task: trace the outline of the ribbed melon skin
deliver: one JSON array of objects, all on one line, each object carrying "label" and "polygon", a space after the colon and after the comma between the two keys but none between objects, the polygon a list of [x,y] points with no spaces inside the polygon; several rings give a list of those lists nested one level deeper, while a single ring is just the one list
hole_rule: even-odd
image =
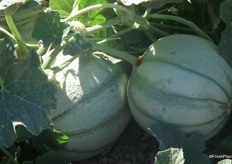
[{"label": "ribbed melon skin", "polygon": [[225,61],[218,54],[218,50],[216,46],[210,42],[197,36],[180,34],[163,37],[148,48],[144,55],[144,60],[141,65],[134,69],[129,81],[128,88],[128,98],[129,104],[132,114],[143,129],[149,132],[148,129],[153,123],[168,123],[173,124],[180,128],[184,132],[189,133],[197,131],[203,134],[206,140],[212,137],[220,131],[227,121],[229,117],[231,109],[232,79],[232,73],[231,69]]},{"label": "ribbed melon skin", "polygon": [[[55,75],[55,79],[59,82],[60,88],[56,95],[57,100],[56,105],[56,109],[51,113],[51,117],[56,129],[61,131],[69,137],[69,140],[62,153],[71,161],[77,161],[89,158],[101,152],[113,144],[113,143],[119,136],[126,126],[130,118],[130,114],[127,103],[126,90],[128,79],[128,74],[121,62],[114,63],[112,58],[108,61],[102,58],[97,57],[93,55],[89,57],[79,57],[75,60],[65,69]],[[69,56],[64,56],[60,57],[58,55],[58,61],[53,65],[59,65],[59,62],[63,62]]]}]

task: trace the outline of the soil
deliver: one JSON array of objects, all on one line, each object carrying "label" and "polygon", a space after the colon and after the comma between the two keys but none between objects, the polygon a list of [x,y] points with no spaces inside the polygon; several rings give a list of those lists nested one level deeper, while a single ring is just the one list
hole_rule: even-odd
[{"label": "soil", "polygon": [[154,164],[155,156],[158,150],[158,143],[155,139],[155,138],[148,134],[138,126],[138,125],[132,117],[127,127],[112,147],[98,155],[89,159],[73,163],[74,164],[128,164]]}]

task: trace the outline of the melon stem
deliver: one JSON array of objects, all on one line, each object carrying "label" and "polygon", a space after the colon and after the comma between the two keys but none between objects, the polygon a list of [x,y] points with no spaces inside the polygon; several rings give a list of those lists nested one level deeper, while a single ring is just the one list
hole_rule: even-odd
[{"label": "melon stem", "polygon": [[122,60],[127,62],[130,63],[133,67],[136,66],[137,61],[137,57],[134,56],[130,54],[123,51],[122,51],[112,48],[102,45],[94,43],[92,43],[93,48],[95,51],[99,51],[104,52],[108,55]]}]

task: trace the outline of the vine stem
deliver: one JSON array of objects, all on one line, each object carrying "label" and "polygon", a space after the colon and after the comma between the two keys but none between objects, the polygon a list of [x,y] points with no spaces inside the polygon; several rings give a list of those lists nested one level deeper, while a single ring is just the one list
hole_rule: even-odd
[{"label": "vine stem", "polygon": [[126,17],[122,16],[117,16],[119,17],[115,17],[115,19],[108,21],[105,22],[99,25],[95,25],[91,27],[87,27],[86,30],[88,34],[91,34],[97,32],[106,28],[111,27],[115,25],[122,24],[133,19],[133,18]]},{"label": "vine stem", "polygon": [[0,31],[4,33],[15,41],[16,41],[15,37],[9,32],[6,30],[4,30],[6,29],[0,26]]},{"label": "vine stem", "polygon": [[122,51],[112,48],[102,45],[94,43],[92,43],[93,49],[99,51],[104,52],[109,55],[116,58],[123,60],[131,64],[132,64],[133,67],[136,66],[137,60],[138,59],[134,56],[130,54],[123,51]]},{"label": "vine stem", "polygon": [[12,19],[11,15],[6,14],[5,17],[7,23],[9,28],[10,28],[11,31],[18,44],[19,48],[22,52],[22,55],[25,56],[29,54],[29,50],[27,48],[25,43],[24,43],[22,38]]},{"label": "vine stem", "polygon": [[207,40],[211,40],[210,37],[197,26],[194,23],[183,18],[171,15],[155,14],[149,14],[151,15],[147,15],[147,18],[161,19],[172,20],[178,22],[187,26],[191,28],[199,35],[203,37],[209,39]]},{"label": "vine stem", "polygon": [[89,6],[78,11],[73,13],[66,18],[60,21],[63,22],[67,22],[71,20],[75,17],[88,12],[93,10],[100,9],[109,8],[118,9],[123,11],[127,13],[129,17],[133,17],[134,14],[133,14],[131,10],[129,10],[126,8],[116,4],[99,4],[95,5]]},{"label": "vine stem", "polygon": [[3,147],[0,145],[0,150],[11,160],[12,164],[18,164],[14,159],[10,153]]},{"label": "vine stem", "polygon": [[49,68],[51,65],[54,59],[63,48],[63,46],[59,46],[55,48],[50,54],[46,60],[42,65],[41,67],[43,70]]},{"label": "vine stem", "polygon": [[134,29],[132,28],[127,28],[114,34],[109,37],[98,42],[96,43],[101,44],[113,39],[113,40],[116,39],[125,34],[132,31]]}]

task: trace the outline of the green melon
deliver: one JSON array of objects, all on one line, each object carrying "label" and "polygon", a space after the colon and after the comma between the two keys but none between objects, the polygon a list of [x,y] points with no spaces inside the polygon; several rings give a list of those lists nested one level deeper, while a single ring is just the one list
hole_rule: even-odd
[{"label": "green melon", "polygon": [[[103,57],[93,56],[81,56],[77,58],[67,67],[53,76],[59,84],[60,88],[56,94],[56,109],[51,113],[51,117],[56,129],[67,135],[70,139],[62,151],[65,156],[71,161],[83,160],[84,159],[89,158],[103,151],[113,144],[114,142],[119,136],[126,126],[130,118],[130,114],[127,103],[126,90],[128,79],[128,74],[122,62],[113,58],[107,56]],[[58,66],[71,57],[67,55],[63,56],[62,51],[58,56],[53,66]]]},{"label": "green melon", "polygon": [[186,133],[199,132],[203,134],[206,140],[212,137],[218,133],[226,123],[229,117],[231,110],[232,86],[232,70],[223,58],[218,55],[218,47],[209,41],[199,37],[191,35],[177,34],[162,38],[149,47],[145,53],[143,63],[134,69],[128,85],[128,98],[129,104],[132,114],[142,128],[149,132],[148,129],[153,123],[167,123],[175,125],[181,130]]}]

